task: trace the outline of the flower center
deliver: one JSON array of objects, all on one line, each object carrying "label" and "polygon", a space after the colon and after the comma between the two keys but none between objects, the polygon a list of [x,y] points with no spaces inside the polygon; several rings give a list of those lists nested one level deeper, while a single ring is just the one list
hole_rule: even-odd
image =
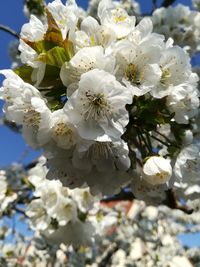
[{"label": "flower center", "polygon": [[68,127],[66,123],[62,122],[60,122],[56,124],[53,129],[54,133],[54,136],[60,136],[64,137],[62,136],[67,136],[72,134],[72,130]]},{"label": "flower center", "polygon": [[163,70],[161,67],[162,71],[161,81],[160,79],[161,84],[166,85],[169,83],[169,78],[171,77],[171,73],[169,69],[167,68]]},{"label": "flower center", "polygon": [[41,120],[41,114],[32,108],[30,108],[25,111],[23,122],[28,126],[33,127],[34,127],[38,128]]},{"label": "flower center", "polygon": [[164,171],[162,172],[160,172],[156,173],[156,177],[160,180],[161,180],[161,181],[166,179],[169,175],[169,173]]},{"label": "flower center", "polygon": [[62,121],[61,121],[57,123],[56,124],[53,128],[53,136],[52,134],[53,139],[57,142],[58,146],[62,147],[63,148],[67,149],[74,145],[76,142],[76,140],[74,132],[72,128],[66,123]]},{"label": "flower center", "polygon": [[98,159],[101,158],[107,158],[105,159],[109,158],[109,155],[112,154],[112,148],[111,150],[112,143],[110,142],[95,142],[95,143],[91,145],[87,153],[87,157]]},{"label": "flower center", "polygon": [[89,90],[85,94],[86,99],[84,99],[83,108],[84,110],[82,114],[83,114],[85,120],[87,120],[91,118],[97,121],[98,120],[101,118],[106,117],[110,112],[110,107],[108,103],[105,99],[104,95],[102,93],[94,94],[92,95]]},{"label": "flower center", "polygon": [[123,12],[124,11],[118,8],[114,10],[113,9],[113,13],[112,16],[115,23],[118,23],[123,22],[127,19],[127,15]]},{"label": "flower center", "polygon": [[132,83],[137,84],[135,85],[140,85],[143,77],[143,75],[139,70],[137,66],[132,63],[128,64],[128,66],[125,71],[125,78]]}]

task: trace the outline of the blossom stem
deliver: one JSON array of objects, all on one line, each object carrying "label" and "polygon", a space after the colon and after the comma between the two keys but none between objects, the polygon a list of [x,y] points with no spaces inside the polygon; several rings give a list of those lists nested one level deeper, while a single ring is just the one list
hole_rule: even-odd
[{"label": "blossom stem", "polygon": [[156,130],[153,131],[158,134],[164,138],[165,138],[165,140],[169,142],[171,144],[174,142],[172,141],[167,137],[163,134]]},{"label": "blossom stem", "polygon": [[187,206],[179,204],[177,200],[176,196],[173,190],[171,189],[170,189],[166,191],[166,196],[167,196],[165,201],[162,203],[172,209],[177,209],[182,211],[187,214],[191,214],[193,213],[193,209],[189,209]]},{"label": "blossom stem", "polygon": [[16,212],[22,214],[26,217],[28,216],[25,214],[25,210],[23,210],[17,207],[14,208]]},{"label": "blossom stem", "polygon": [[142,138],[141,134],[140,133],[136,134],[138,135],[138,137],[140,148],[139,148],[141,152],[142,156],[142,158],[146,158],[147,154],[146,147],[144,147],[142,141],[144,141]]},{"label": "blossom stem", "polygon": [[99,260],[98,258],[97,265],[98,267],[102,267],[107,266],[107,265],[109,261],[112,256],[119,248],[117,244],[118,243],[114,243],[110,245],[100,258]]},{"label": "blossom stem", "polygon": [[[143,133],[141,129],[139,127],[138,130],[140,136],[142,140],[146,146],[149,152],[149,154],[152,154],[152,148],[148,141],[146,139],[143,135]],[[147,133],[148,135],[148,132]]]},{"label": "blossom stem", "polygon": [[163,141],[156,137],[152,135],[151,136],[151,137],[164,145],[168,147],[170,146],[170,144]]},{"label": "blossom stem", "polygon": [[146,135],[147,141],[151,150],[152,153],[153,149],[152,146],[149,132],[146,132],[145,135]]}]

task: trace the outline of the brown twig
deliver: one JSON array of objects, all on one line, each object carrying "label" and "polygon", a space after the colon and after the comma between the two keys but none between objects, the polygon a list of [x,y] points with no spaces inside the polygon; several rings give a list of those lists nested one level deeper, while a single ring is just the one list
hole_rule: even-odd
[{"label": "brown twig", "polygon": [[18,33],[7,26],[0,24],[0,30],[4,31],[19,39],[20,38]]},{"label": "brown twig", "polygon": [[112,243],[114,244],[111,244],[108,248],[103,254],[97,261],[97,266],[100,267],[104,267],[108,266],[109,261],[114,253],[118,250],[118,245],[116,243]]},{"label": "brown twig", "polygon": [[155,0],[152,1],[153,7],[153,12],[157,7],[157,1]]},{"label": "brown twig", "polygon": [[25,216],[26,217],[27,217],[26,213],[24,212],[26,211],[17,207],[14,207],[14,208],[16,212],[21,214]]},{"label": "brown twig", "polygon": [[170,208],[172,209],[176,209],[180,210],[189,215],[193,213],[193,209],[189,209],[187,206],[183,205],[182,205],[178,202],[174,192],[172,189],[170,189],[166,191],[166,197],[167,195],[166,200],[162,203],[164,204]]},{"label": "brown twig", "polygon": [[173,4],[176,0],[164,0],[161,6],[163,7],[167,7]]},{"label": "brown twig", "polygon": [[135,197],[132,192],[125,192],[123,189],[120,193],[110,197],[105,198],[101,200],[101,203],[107,203],[113,201],[131,201],[135,199]]},{"label": "brown twig", "polygon": [[[189,215],[190,214],[192,214],[193,210],[188,208],[188,207],[179,203],[173,190],[171,189],[170,189],[166,191],[166,199],[160,204],[163,204],[172,209],[175,209],[180,210]],[[127,191],[122,190],[120,193],[115,195],[111,197],[107,197],[107,198],[101,200],[101,203],[107,203],[113,201],[132,201],[135,199],[136,199],[134,195],[131,191],[125,192]]]}]

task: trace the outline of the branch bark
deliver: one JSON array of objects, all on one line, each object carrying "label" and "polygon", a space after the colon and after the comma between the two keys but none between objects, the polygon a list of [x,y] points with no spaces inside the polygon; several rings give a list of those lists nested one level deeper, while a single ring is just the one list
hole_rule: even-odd
[{"label": "branch bark", "polygon": [[[177,199],[175,194],[172,189],[170,189],[164,192],[166,192],[166,199],[160,204],[163,204],[172,209],[175,209],[183,211],[186,214],[192,214],[193,212],[193,210],[188,208],[186,205],[183,205],[179,203]],[[129,191],[127,192],[123,190],[120,193],[115,195],[111,197],[107,197],[107,198],[101,200],[102,203],[108,203],[112,201],[132,201],[135,199],[136,199],[133,193]]]},{"label": "branch bark", "polygon": [[164,0],[161,6],[163,7],[167,7],[173,4],[176,0]]},{"label": "branch bark", "polygon": [[97,266],[100,267],[104,267],[108,266],[108,264],[112,256],[118,249],[118,245],[116,243],[112,243],[114,244],[111,244],[108,248],[103,254],[97,261]]},{"label": "branch bark", "polygon": [[2,24],[0,24],[0,30],[1,30],[8,33],[18,39],[20,38],[18,33],[7,26],[6,26]]},{"label": "branch bark", "polygon": [[167,196],[165,201],[162,203],[164,204],[170,208],[172,209],[176,209],[180,210],[189,215],[193,213],[193,209],[189,209],[186,205],[182,205],[178,202],[175,194],[172,189],[170,189],[166,191],[166,196]]}]

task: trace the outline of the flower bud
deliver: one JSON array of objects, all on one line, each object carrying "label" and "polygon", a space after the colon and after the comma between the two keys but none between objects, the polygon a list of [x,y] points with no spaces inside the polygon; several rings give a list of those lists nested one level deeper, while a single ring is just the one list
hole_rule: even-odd
[{"label": "flower bud", "polygon": [[143,167],[143,174],[142,176],[144,180],[150,184],[154,185],[163,184],[167,182],[170,178],[172,174],[172,168],[170,164],[169,160],[166,159],[162,157],[156,156],[151,156],[146,162]]}]

